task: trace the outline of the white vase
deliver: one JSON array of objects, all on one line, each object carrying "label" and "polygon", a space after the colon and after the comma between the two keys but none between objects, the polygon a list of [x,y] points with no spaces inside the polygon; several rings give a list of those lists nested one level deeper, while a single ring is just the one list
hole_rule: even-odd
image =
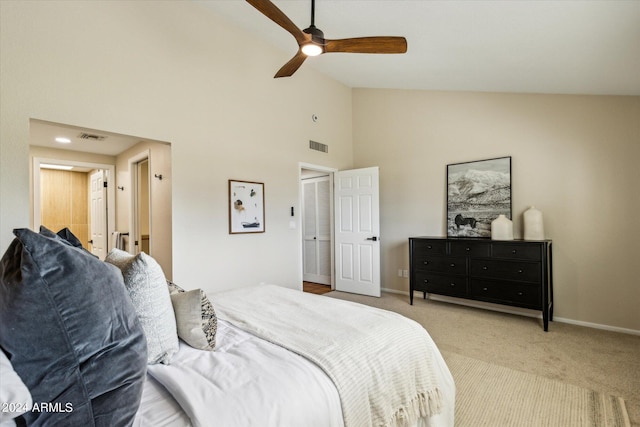
[{"label": "white vase", "polygon": [[513,222],[501,213],[496,219],[492,221],[491,226],[491,238],[494,240],[513,240]]},{"label": "white vase", "polygon": [[524,240],[544,240],[544,234],[543,217],[542,212],[537,209],[533,206],[532,206],[523,213],[524,220]]}]

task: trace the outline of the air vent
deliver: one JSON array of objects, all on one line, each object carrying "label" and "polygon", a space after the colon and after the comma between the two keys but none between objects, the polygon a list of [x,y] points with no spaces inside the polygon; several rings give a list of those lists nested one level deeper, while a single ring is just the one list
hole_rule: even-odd
[{"label": "air vent", "polygon": [[326,153],[328,153],[328,145],[324,144],[311,140],[309,142],[309,147],[310,149]]},{"label": "air vent", "polygon": [[83,132],[78,135],[78,138],[83,140],[102,141],[104,140],[108,137],[104,136],[95,134],[91,134]]}]

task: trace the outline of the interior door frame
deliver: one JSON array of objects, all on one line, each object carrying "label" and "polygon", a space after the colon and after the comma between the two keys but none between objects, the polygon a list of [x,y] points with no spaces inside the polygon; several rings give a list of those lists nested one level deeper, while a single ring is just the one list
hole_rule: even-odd
[{"label": "interior door frame", "polygon": [[[141,236],[136,248],[135,240],[138,239],[139,230],[138,211],[138,164],[146,159],[148,163],[149,181],[149,200],[152,200],[151,177],[151,154],[150,149],[146,149],[128,158],[128,163],[131,189],[130,193],[129,218],[129,237],[128,252],[135,255],[141,251]],[[151,203],[149,203],[149,252],[151,252],[153,233],[152,214],[151,212],[152,208]]]},{"label": "interior door frame", "polygon": [[[339,169],[301,162],[298,163],[298,191],[299,189],[297,212],[298,219],[297,223],[298,229],[298,249],[299,263],[298,261],[299,291],[303,289],[304,266],[303,249],[303,235],[302,218],[303,190],[302,170],[310,170],[325,173],[329,176],[330,198],[330,255],[331,289],[335,291],[335,268],[334,247],[335,233],[334,226],[335,222],[334,213],[334,190],[333,186],[334,178],[334,174]],[[293,225],[297,222],[292,218]]]},{"label": "interior door frame", "polygon": [[107,233],[106,252],[113,248],[111,238],[110,238],[115,230],[115,219],[116,215],[115,204],[115,165],[68,160],[57,159],[53,158],[33,157],[32,171],[33,181],[32,186],[33,192],[32,215],[32,230],[39,230],[41,223],[41,173],[40,175],[41,164],[53,164],[94,169],[102,169],[107,171],[107,203],[105,204],[107,212],[105,216],[107,223]]}]

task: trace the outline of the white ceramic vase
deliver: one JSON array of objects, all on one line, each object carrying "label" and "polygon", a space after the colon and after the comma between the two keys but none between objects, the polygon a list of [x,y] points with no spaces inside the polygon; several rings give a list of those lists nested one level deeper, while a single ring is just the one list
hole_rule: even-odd
[{"label": "white ceramic vase", "polygon": [[533,206],[532,206],[523,213],[524,220],[524,240],[544,240],[544,234],[543,217],[542,212],[537,209]]},{"label": "white ceramic vase", "polygon": [[492,221],[491,226],[491,238],[494,240],[513,240],[513,222],[501,213],[496,219]]}]

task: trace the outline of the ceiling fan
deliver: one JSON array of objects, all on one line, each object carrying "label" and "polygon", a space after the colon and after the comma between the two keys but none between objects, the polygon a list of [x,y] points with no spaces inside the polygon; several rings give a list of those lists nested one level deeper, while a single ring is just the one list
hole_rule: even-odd
[{"label": "ceiling fan", "polygon": [[407,43],[404,37],[379,36],[342,39],[333,40],[324,38],[324,33],[314,25],[315,0],[311,1],[311,25],[302,31],[278,8],[270,0],[245,0],[267,17],[293,35],[299,45],[299,49],[295,56],[289,61],[276,73],[275,78],[291,76],[296,72],[308,56],[315,56],[325,53],[337,52],[386,54],[405,53],[407,49]]}]

